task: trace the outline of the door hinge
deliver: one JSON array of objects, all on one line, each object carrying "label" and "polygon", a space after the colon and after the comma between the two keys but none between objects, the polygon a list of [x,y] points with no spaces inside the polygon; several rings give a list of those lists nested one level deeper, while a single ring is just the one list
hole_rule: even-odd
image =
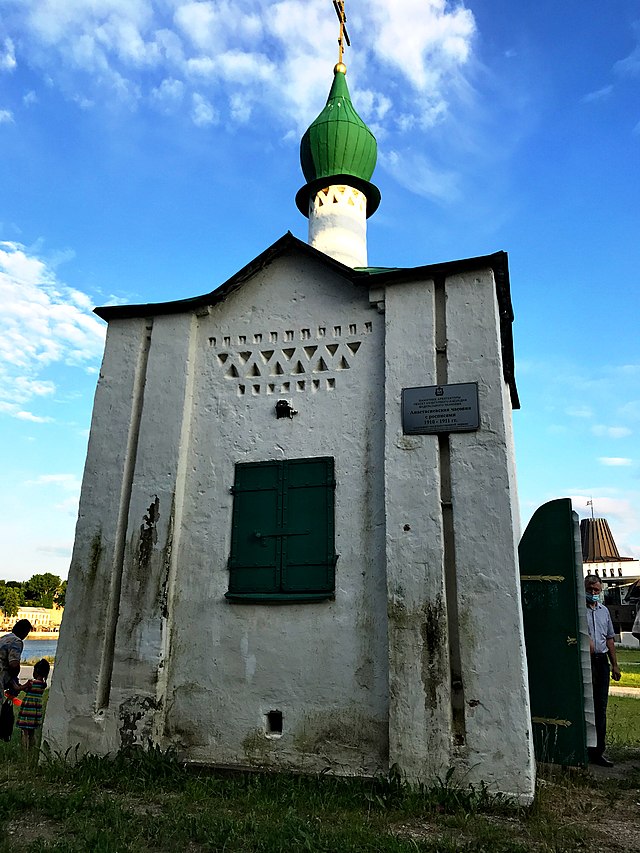
[{"label": "door hinge", "polygon": [[539,717],[532,717],[532,723],[535,723],[545,725],[549,725],[563,727],[570,727],[573,723],[569,720],[557,719],[553,718]]}]

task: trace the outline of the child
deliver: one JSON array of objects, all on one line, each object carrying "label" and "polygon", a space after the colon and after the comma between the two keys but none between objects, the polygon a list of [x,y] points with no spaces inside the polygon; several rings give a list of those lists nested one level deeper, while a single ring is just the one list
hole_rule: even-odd
[{"label": "child", "polygon": [[47,679],[50,669],[50,664],[46,659],[42,659],[33,667],[33,678],[20,687],[26,695],[21,704],[16,724],[21,731],[22,743],[25,749],[30,750],[34,746],[36,729],[40,726],[42,719],[42,696],[47,686]]}]

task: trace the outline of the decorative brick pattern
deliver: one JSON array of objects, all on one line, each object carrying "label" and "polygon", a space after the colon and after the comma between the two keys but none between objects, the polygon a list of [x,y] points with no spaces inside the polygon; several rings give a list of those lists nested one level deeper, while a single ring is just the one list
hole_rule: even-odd
[{"label": "decorative brick pattern", "polygon": [[372,332],[372,322],[361,324],[351,324],[266,332],[209,338],[209,344],[214,353],[214,364],[235,389],[238,395],[285,394],[303,392],[317,393],[322,390],[331,391],[336,388],[336,378],[343,371],[350,370],[366,338]]}]

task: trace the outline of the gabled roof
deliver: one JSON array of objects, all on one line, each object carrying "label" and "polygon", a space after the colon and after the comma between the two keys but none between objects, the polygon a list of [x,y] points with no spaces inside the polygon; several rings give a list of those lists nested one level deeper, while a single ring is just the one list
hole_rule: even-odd
[{"label": "gabled roof", "polygon": [[515,381],[512,325],[514,317],[511,300],[507,252],[500,251],[490,255],[407,268],[375,268],[353,269],[337,261],[287,232],[282,237],[216,289],[201,296],[167,302],[96,307],[93,312],[106,321],[131,318],[158,316],[178,313],[195,312],[223,301],[232,293],[277,259],[287,254],[298,253],[320,263],[337,274],[357,285],[368,287],[399,284],[416,280],[445,279],[454,275],[491,268],[495,278],[500,317],[501,340],[504,378],[508,384],[513,408],[520,407]]},{"label": "gabled roof", "polygon": [[230,278],[211,292],[195,297],[167,302],[97,307],[93,311],[100,317],[106,320],[163,315],[193,311],[219,303],[225,299],[243,284],[280,257],[292,252],[302,253],[322,263],[347,279],[352,279],[354,270],[346,266],[298,239],[292,233],[288,232]]}]

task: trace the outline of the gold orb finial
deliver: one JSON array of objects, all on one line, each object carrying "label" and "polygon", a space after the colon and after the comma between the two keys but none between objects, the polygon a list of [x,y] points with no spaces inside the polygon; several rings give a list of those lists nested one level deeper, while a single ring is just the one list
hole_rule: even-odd
[{"label": "gold orb finial", "polygon": [[347,69],[345,64],[341,62],[339,62],[335,65],[334,70],[334,74],[339,73],[346,75]]}]

